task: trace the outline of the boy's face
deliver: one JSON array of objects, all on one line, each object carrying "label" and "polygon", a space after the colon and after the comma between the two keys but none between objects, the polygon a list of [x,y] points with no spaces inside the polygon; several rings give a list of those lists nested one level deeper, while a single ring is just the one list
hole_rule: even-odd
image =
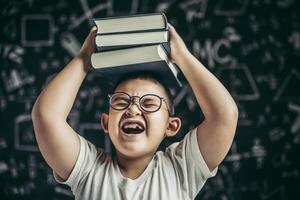
[{"label": "boy's face", "polygon": [[[134,97],[134,100],[126,110],[116,110],[110,107],[109,114],[103,114],[101,120],[104,131],[108,133],[115,147],[118,154],[130,158],[136,158],[144,156],[153,156],[162,140],[167,136],[172,136],[176,134],[180,128],[181,123],[179,118],[169,116],[168,108],[166,102],[162,101],[160,109],[154,112],[149,113],[142,110],[139,104],[139,98]],[[141,97],[146,94],[154,94],[167,100],[167,94],[161,85],[151,80],[139,79],[132,79],[134,80],[129,80],[122,83],[117,87],[115,92],[123,92],[128,94],[131,96],[136,96]],[[137,128],[138,131],[127,131]]]}]

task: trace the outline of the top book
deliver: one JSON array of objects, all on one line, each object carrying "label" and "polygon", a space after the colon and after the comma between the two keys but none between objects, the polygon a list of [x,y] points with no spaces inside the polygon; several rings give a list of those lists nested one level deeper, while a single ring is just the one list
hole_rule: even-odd
[{"label": "top book", "polygon": [[151,14],[147,14],[133,15],[123,16],[104,18],[97,18],[93,19],[95,24],[97,27],[97,34],[107,34],[120,33],[135,32],[156,31],[163,30],[167,30],[167,21],[166,16],[162,13],[153,13]]}]

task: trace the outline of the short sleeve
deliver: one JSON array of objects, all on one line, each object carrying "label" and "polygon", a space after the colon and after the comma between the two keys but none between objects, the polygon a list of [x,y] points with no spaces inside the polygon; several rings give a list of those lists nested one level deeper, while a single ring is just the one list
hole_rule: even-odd
[{"label": "short sleeve", "polygon": [[176,171],[181,183],[183,190],[187,191],[188,195],[193,200],[203,186],[207,179],[216,175],[218,167],[211,171],[210,171],[200,151],[197,140],[197,129],[195,128],[189,132],[181,142],[178,142],[171,145],[166,149],[166,153],[170,158]]},{"label": "short sleeve", "polygon": [[70,186],[72,191],[77,191],[79,184],[84,181],[88,175],[91,169],[94,165],[96,161],[97,157],[101,151],[101,149],[97,149],[93,144],[85,139],[81,136],[79,134],[80,142],[80,152],[74,167],[70,175],[67,180],[63,181],[61,181],[59,177],[54,173],[54,177],[57,182],[63,184]]}]

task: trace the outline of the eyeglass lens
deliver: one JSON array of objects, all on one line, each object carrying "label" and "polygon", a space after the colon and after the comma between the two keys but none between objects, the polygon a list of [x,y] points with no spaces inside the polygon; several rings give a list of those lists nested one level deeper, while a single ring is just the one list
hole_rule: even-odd
[{"label": "eyeglass lens", "polygon": [[139,98],[139,106],[145,111],[150,112],[154,112],[158,110],[161,106],[161,98],[157,96],[152,94],[148,94],[141,97],[134,96],[132,97],[125,93],[116,93],[112,95],[110,99],[110,103],[113,108],[117,110],[121,110],[125,109],[129,107],[131,103],[134,98],[135,97]]}]

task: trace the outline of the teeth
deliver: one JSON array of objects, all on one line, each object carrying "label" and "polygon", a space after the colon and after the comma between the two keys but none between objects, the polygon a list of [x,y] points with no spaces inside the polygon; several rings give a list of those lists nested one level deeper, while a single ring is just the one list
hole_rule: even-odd
[{"label": "teeth", "polygon": [[126,128],[137,128],[142,129],[142,127],[138,124],[127,124],[123,127]]}]

